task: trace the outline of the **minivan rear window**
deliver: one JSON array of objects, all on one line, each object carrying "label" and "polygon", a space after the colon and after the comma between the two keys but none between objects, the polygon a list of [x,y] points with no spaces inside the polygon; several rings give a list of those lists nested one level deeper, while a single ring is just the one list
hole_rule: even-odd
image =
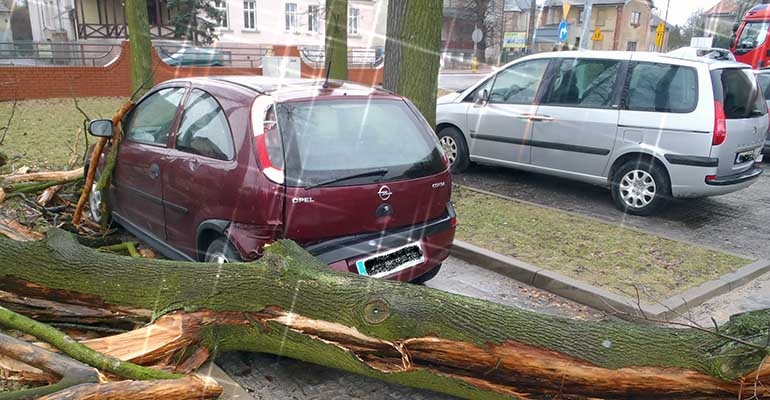
[{"label": "minivan rear window", "polygon": [[279,127],[286,151],[286,183],[291,186],[308,186],[360,173],[365,174],[370,171],[383,171],[383,173],[348,179],[324,186],[342,186],[416,178],[438,174],[446,169],[436,140],[425,122],[420,119],[404,101],[398,100],[374,99],[365,100],[358,99],[305,101],[281,103],[277,105]]},{"label": "minivan rear window", "polygon": [[625,104],[627,110],[640,111],[682,113],[692,112],[696,107],[698,99],[698,89],[697,74],[694,68],[675,65],[641,62],[631,62],[630,67],[630,73],[627,83]]},{"label": "minivan rear window", "polygon": [[764,98],[750,69],[728,68],[730,69],[719,69],[710,71],[714,88],[714,94],[715,100],[721,102],[727,119],[737,119],[752,118],[762,116],[767,113],[767,107]]}]

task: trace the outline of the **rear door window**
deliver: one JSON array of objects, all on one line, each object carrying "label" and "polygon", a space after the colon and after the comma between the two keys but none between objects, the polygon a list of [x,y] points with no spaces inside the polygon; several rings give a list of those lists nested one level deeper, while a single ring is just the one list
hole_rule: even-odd
[{"label": "rear door window", "polygon": [[760,89],[750,69],[729,68],[725,69],[712,70],[711,74],[714,87],[715,100],[721,101],[724,109],[725,115],[727,119],[737,119],[752,118],[762,116],[767,113],[767,107]]},{"label": "rear door window", "polygon": [[625,109],[635,111],[686,113],[692,112],[696,108],[698,99],[698,89],[697,74],[695,68],[666,64],[639,62],[632,62],[626,88]]},{"label": "rear door window", "polygon": [[550,82],[549,87],[543,97],[541,104],[570,106],[575,107],[608,108],[612,105],[615,94],[616,82],[621,63],[617,60],[585,59],[563,59]]},{"label": "rear door window", "polygon": [[286,150],[286,182],[291,186],[307,186],[353,174],[387,169],[386,173],[341,181],[328,186],[343,186],[421,177],[438,174],[446,169],[433,134],[405,102],[400,100],[359,100],[351,99],[290,102],[277,104],[278,124]]},{"label": "rear door window", "polygon": [[166,146],[170,129],[174,121],[178,107],[185,92],[185,88],[166,88],[156,92],[146,98],[131,112],[126,121],[126,139],[131,141],[158,146]]},{"label": "rear door window", "polygon": [[194,89],[187,100],[179,130],[176,139],[176,149],[181,151],[219,160],[228,161],[234,159],[234,147],[226,116],[216,100],[204,91],[198,89]]}]

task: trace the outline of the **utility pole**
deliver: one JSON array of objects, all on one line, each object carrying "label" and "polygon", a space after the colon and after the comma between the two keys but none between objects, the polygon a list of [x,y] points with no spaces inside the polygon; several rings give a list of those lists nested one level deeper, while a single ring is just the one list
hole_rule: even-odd
[{"label": "utility pole", "polygon": [[659,51],[663,53],[663,46],[665,45],[666,41],[666,33],[668,30],[668,25],[667,21],[670,7],[670,1],[672,0],[668,0],[667,3],[666,10],[664,18],[664,24],[663,41],[660,47]]},{"label": "utility pole", "polygon": [[537,0],[531,0],[529,21],[528,28],[528,34],[527,43],[529,43],[529,53],[531,54],[535,52],[535,31],[537,12]]},{"label": "utility pole", "polygon": [[584,18],[581,36],[580,43],[580,49],[588,49],[588,42],[590,41],[591,33],[591,25],[590,25],[593,0],[586,0],[583,15],[584,13]]}]

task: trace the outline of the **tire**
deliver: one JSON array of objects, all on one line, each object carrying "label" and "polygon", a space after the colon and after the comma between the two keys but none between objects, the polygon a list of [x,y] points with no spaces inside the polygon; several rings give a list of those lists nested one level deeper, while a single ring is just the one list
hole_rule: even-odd
[{"label": "tire", "polygon": [[450,163],[450,172],[455,173],[462,173],[468,168],[470,161],[468,148],[464,136],[457,128],[451,127],[446,127],[440,131],[437,135],[445,154],[448,158]]},{"label": "tire", "polygon": [[[91,189],[88,200],[89,209],[88,213],[89,217],[96,223],[100,225],[102,216],[101,213],[102,202],[104,201],[104,193],[101,191],[97,191],[96,187],[101,175],[97,173],[92,184]],[[108,207],[106,219],[106,226],[109,226],[111,223],[111,216],[109,210],[109,202]]]},{"label": "tire", "polygon": [[440,271],[442,265],[440,264],[416,278],[411,281],[411,283],[419,285],[423,285],[424,284],[435,277]]},{"label": "tire", "polygon": [[204,262],[215,263],[223,263],[242,262],[242,258],[232,243],[226,237],[219,237],[210,243],[206,251]]},{"label": "tire", "polygon": [[647,216],[652,214],[665,204],[670,197],[670,182],[664,169],[647,160],[633,160],[625,163],[616,170],[612,177],[612,197],[616,206],[625,213],[642,216]]}]

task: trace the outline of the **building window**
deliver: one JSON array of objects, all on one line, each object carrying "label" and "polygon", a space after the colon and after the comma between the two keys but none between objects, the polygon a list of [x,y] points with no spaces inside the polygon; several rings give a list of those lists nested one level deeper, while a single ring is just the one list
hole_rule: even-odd
[{"label": "building window", "polygon": [[603,26],[605,25],[606,15],[606,10],[600,9],[599,8],[596,12],[596,16],[595,23],[596,26]]},{"label": "building window", "polygon": [[319,6],[315,5],[309,5],[308,8],[308,21],[307,26],[309,32],[319,32]]},{"label": "building window", "polygon": [[219,22],[216,26],[223,28],[229,28],[229,20],[228,9],[227,5],[226,0],[214,0],[214,8],[220,12],[220,17]]},{"label": "building window", "polygon": [[635,42],[629,41],[627,44],[627,51],[636,51],[637,49],[637,42]]},{"label": "building window", "polygon": [[631,25],[638,26],[640,25],[641,12],[637,12],[632,12],[631,17]]},{"label": "building window", "polygon": [[297,28],[297,3],[285,3],[285,31],[295,31]]},{"label": "building window", "polygon": [[352,34],[355,35],[359,33],[359,26],[360,10],[357,8],[350,8],[348,16],[348,34]]},{"label": "building window", "polygon": [[244,8],[244,29],[251,30],[256,30],[256,0],[248,0],[243,2]]}]

